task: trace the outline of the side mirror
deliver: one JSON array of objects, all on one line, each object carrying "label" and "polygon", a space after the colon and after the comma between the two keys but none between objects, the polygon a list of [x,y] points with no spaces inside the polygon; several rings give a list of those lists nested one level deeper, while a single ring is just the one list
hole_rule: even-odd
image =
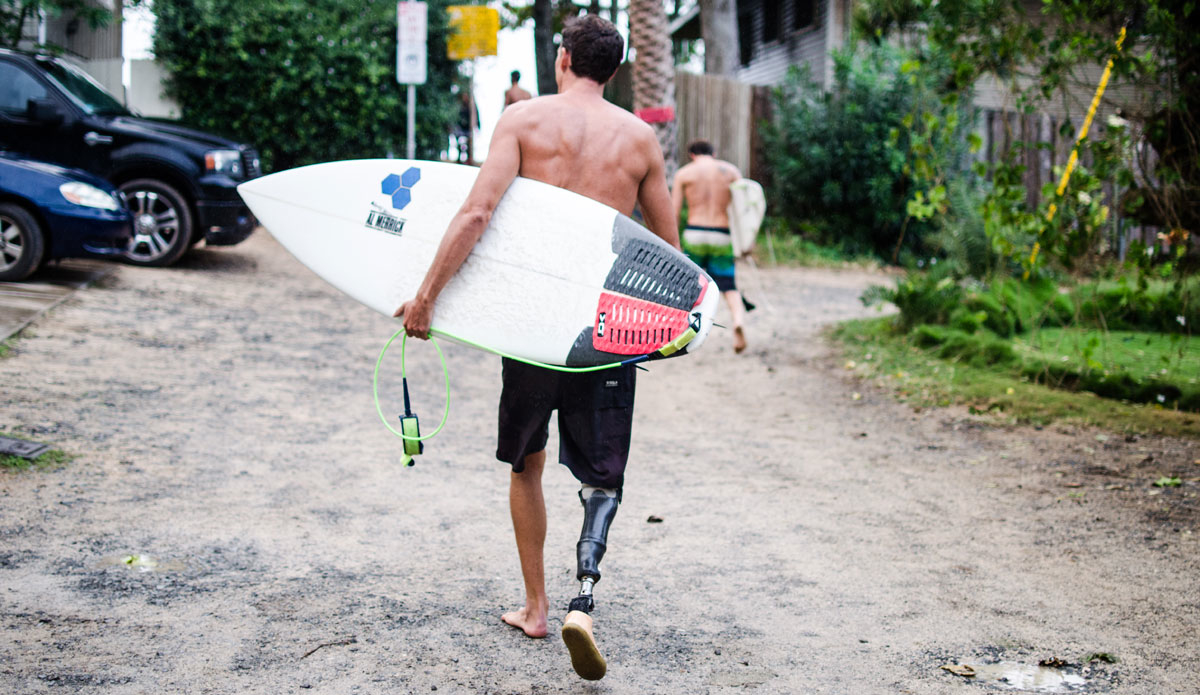
[{"label": "side mirror", "polygon": [[65,119],[65,115],[56,102],[51,99],[30,99],[27,103],[27,118],[32,121],[52,126],[56,126],[62,123]]}]

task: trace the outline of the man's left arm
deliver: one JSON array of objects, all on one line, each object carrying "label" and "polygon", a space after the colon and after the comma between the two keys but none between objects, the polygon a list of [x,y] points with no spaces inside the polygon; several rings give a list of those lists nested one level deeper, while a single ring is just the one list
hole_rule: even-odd
[{"label": "man's left arm", "polygon": [[520,151],[517,136],[519,128],[514,125],[516,110],[506,110],[497,125],[489,149],[489,153],[465,201],[450,223],[435,256],[415,297],[400,306],[393,315],[402,319],[408,337],[428,338],[437,297],[465,261],[486,229],[496,205],[518,174],[520,165]]}]

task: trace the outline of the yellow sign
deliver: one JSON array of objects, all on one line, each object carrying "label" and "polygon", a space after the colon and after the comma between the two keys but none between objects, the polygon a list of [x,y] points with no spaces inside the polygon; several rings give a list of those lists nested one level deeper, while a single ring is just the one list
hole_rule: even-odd
[{"label": "yellow sign", "polygon": [[447,8],[450,30],[450,35],[447,42],[447,57],[452,60],[463,60],[492,55],[497,55],[497,36],[499,29],[499,14],[497,9],[476,5],[452,6]]}]

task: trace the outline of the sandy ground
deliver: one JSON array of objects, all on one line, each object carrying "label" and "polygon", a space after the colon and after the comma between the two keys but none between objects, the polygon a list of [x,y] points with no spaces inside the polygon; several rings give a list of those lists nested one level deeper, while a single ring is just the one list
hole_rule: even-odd
[{"label": "sandy ground", "polygon": [[[560,639],[530,640],[497,619],[522,600],[507,504],[507,469],[493,460],[499,359],[447,345],[453,391],[450,421],[413,468],[400,467],[399,443],[378,422],[370,394],[371,367],[393,324],[325,286],[261,231],[238,248],[196,251],[174,270],[123,268],[35,323],[0,362],[0,428],[52,443],[78,457],[61,469],[0,473],[0,693],[737,693],[970,693],[1002,688],[944,672],[943,664],[1064,660],[1082,692],[1198,693],[1200,601],[1194,443],[1066,428],[1038,430],[991,424],[954,409],[916,412],[851,377],[818,333],[822,324],[865,313],[856,296],[880,277],[848,272],[777,269],[743,281],[763,307],[752,315],[750,352],[735,357],[726,331],[695,355],[654,365],[640,378],[633,458],[597,596],[597,637],[611,664],[606,679],[589,684],[575,678]],[[575,483],[562,466],[547,466],[547,571],[554,636],[575,588],[573,550],[581,518]],[[409,357],[417,407],[427,432],[441,413],[442,387],[435,354],[422,344]],[[382,396],[391,414],[400,408],[398,353],[387,356]],[[1160,490],[1151,484],[1162,474],[1183,475],[1184,486]],[[1095,652],[1118,661],[1084,663]]]}]

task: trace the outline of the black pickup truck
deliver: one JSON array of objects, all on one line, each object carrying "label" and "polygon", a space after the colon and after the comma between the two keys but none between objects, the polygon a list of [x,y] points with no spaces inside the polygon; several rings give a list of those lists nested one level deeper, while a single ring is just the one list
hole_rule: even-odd
[{"label": "black pickup truck", "polygon": [[0,49],[0,149],[22,156],[88,171],[113,183],[123,193],[134,218],[133,236],[125,255],[129,263],[162,267],[176,262],[193,245],[204,239],[208,245],[233,245],[247,238],[256,226],[256,221],[235,190],[238,184],[261,174],[258,154],[251,146],[164,121],[137,117],[72,62],[51,56]]}]

